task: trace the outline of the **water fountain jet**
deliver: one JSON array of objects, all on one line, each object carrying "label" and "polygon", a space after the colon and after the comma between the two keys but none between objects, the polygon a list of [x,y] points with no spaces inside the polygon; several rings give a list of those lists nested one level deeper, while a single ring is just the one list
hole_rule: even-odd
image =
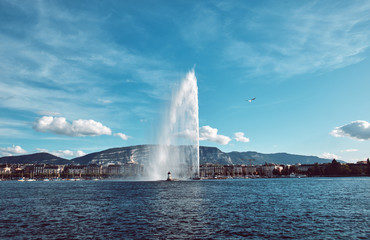
[{"label": "water fountain jet", "polygon": [[160,133],[158,139],[158,147],[149,166],[148,173],[150,179],[155,180],[164,179],[169,171],[175,179],[187,179],[199,176],[199,130],[198,97],[198,92],[197,81],[194,70],[187,73],[186,77],[182,80],[180,85],[173,90],[171,101],[160,129]]}]

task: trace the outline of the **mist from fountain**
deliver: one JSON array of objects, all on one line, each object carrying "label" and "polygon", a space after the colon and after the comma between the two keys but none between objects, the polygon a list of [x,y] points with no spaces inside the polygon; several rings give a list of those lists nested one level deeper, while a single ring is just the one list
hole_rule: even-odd
[{"label": "mist from fountain", "polygon": [[158,180],[165,179],[169,170],[173,178],[178,179],[187,179],[199,176],[199,138],[198,91],[197,80],[193,69],[186,76],[178,87],[174,89],[171,100],[160,128],[158,139],[158,146],[157,150],[149,164],[148,175],[151,180]]}]

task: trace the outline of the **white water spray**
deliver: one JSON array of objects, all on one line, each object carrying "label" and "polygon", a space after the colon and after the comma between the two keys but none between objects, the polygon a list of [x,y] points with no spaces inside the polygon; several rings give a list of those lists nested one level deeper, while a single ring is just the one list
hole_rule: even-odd
[{"label": "white water spray", "polygon": [[199,126],[198,103],[198,93],[197,80],[193,69],[186,76],[182,81],[179,87],[173,91],[171,102],[160,130],[160,135],[158,141],[159,145],[158,150],[154,155],[148,170],[149,179],[156,180],[165,179],[169,170],[174,178],[181,179],[187,179],[199,176]]}]

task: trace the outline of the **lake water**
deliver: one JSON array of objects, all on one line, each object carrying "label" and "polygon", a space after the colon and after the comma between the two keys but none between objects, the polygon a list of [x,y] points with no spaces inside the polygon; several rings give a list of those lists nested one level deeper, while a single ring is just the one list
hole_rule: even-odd
[{"label": "lake water", "polygon": [[31,182],[4,181],[0,182],[0,239],[190,239],[310,239],[370,239],[370,177],[360,178],[322,178],[213,180],[174,182],[127,182],[123,181]]}]

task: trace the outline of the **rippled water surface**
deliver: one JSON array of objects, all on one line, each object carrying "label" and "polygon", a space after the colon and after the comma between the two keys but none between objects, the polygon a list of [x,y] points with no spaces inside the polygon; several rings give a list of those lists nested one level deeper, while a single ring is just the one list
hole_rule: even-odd
[{"label": "rippled water surface", "polygon": [[294,179],[253,179],[175,182],[126,182],[122,181],[36,182],[26,182],[6,181],[0,182],[0,239],[180,239],[184,238],[211,239],[280,239],[284,238],[299,239],[370,239],[370,178],[363,178],[316,178]]}]

